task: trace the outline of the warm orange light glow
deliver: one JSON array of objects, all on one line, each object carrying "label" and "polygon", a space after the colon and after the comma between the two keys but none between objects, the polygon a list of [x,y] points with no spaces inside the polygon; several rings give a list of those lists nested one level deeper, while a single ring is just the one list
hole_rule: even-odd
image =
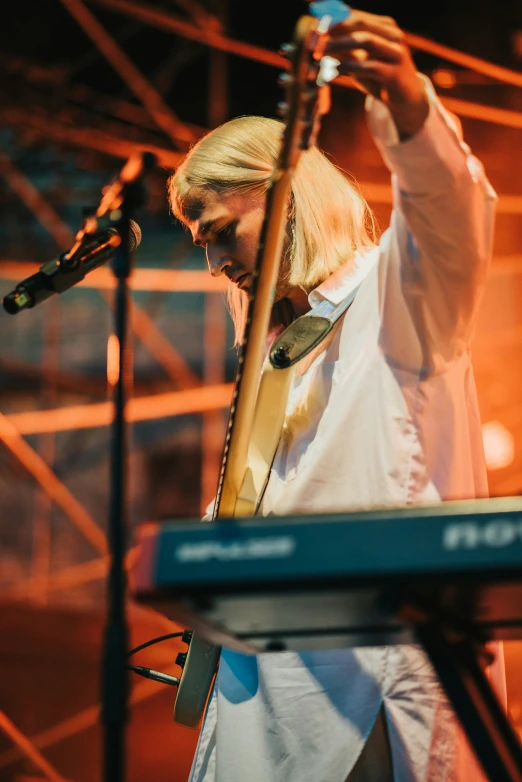
[{"label": "warm orange light glow", "polygon": [[[96,703],[32,736],[30,740],[37,751],[45,749],[80,733],[95,725],[99,721],[100,704]],[[151,680],[140,680],[130,691],[129,705],[133,706],[161,692],[165,685]],[[4,768],[19,760],[25,755],[19,746],[5,750],[0,755],[0,768]],[[168,674],[175,675],[179,674],[179,668],[173,664],[169,666],[162,666],[162,670]],[[60,782],[67,782],[67,780],[60,778]]]},{"label": "warm orange light glow", "polygon": [[44,757],[31,740],[22,733],[7,716],[4,712],[0,711],[0,728],[16,745],[19,751],[26,757],[44,774],[45,778],[51,782],[68,782]]},{"label": "warm orange light glow", "polygon": [[405,36],[406,43],[413,48],[432,54],[448,61],[485,75],[493,79],[520,87],[522,86],[522,73],[495,64],[480,58],[438,43],[412,33],[406,31]]},{"label": "warm orange light glow", "polygon": [[110,386],[114,386],[117,384],[120,371],[119,346],[119,340],[115,334],[111,334],[108,339],[107,346],[107,380]]},{"label": "warm orange light glow", "polygon": [[59,479],[42,458],[24,439],[11,420],[0,413],[0,438],[11,452],[34,478],[46,493],[64,512],[71,522],[92,545],[96,550],[105,555],[107,551],[107,545],[105,536],[94,520],[72,493]]},{"label": "warm orange light glow", "polygon": [[[157,419],[227,408],[230,404],[232,395],[232,384],[221,384],[141,397],[131,398],[126,407],[126,421],[133,422]],[[37,411],[30,411],[8,415],[4,417],[18,434],[26,435],[39,433],[65,431],[106,426],[112,422],[113,414],[113,402],[104,402],[93,404],[81,405]]]},{"label": "warm orange light glow", "polygon": [[486,461],[487,466],[489,470],[494,470],[501,469],[510,465],[514,459],[515,447],[513,435],[498,421],[491,421],[486,423],[482,427],[482,432]]},{"label": "warm orange light glow", "polygon": [[[181,292],[217,292],[226,290],[229,284],[226,277],[212,278],[207,271],[192,270],[146,269],[135,268],[129,281],[129,285],[132,290],[147,290]],[[106,267],[102,267],[91,272],[76,285],[80,287],[114,290],[116,283],[112,271]],[[38,271],[40,267],[38,264],[30,264],[14,261],[0,260],[0,279],[19,280],[21,276],[28,276]]]},{"label": "warm orange light glow", "polygon": [[456,77],[454,72],[450,70],[446,69],[438,69],[432,72],[432,79],[435,84],[440,87],[446,89],[450,89],[456,85]]},{"label": "warm orange light glow", "polygon": [[450,111],[462,117],[466,117],[501,125],[508,127],[522,128],[522,112],[499,108],[494,107],[462,100],[457,98],[441,97],[442,104]]}]

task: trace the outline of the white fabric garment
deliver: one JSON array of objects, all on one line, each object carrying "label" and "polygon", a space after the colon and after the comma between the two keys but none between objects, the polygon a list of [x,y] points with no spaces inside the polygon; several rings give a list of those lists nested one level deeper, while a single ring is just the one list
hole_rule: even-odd
[{"label": "white fabric garment", "polygon": [[[361,253],[309,295],[312,307],[324,298],[339,304],[359,282],[361,286],[332,343],[293,384],[287,410],[287,420],[262,505],[263,516],[394,506],[487,496],[487,485],[479,415],[469,347],[477,310],[485,284],[491,249],[495,196],[479,163],[461,140],[455,123],[439,103],[429,82],[430,113],[418,135],[401,144],[387,107],[369,97],[366,108],[370,131],[392,175],[394,207],[391,224],[377,247]],[[247,656],[224,650],[215,689],[204,723],[190,782],[343,782],[356,762],[382,704],[390,737],[396,782],[458,782],[482,779],[421,648],[403,646]]]}]

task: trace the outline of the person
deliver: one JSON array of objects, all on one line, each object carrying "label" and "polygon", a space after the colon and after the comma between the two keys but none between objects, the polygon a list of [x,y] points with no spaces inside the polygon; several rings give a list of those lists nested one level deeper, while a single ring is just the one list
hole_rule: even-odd
[{"label": "person", "polygon": [[[346,21],[333,28],[328,50],[366,90],[365,109],[369,129],[392,176],[393,210],[390,225],[377,242],[371,212],[353,184],[315,147],[302,155],[293,182],[286,244],[274,303],[273,332],[326,299],[336,305],[358,288],[356,296],[326,348],[298,367],[289,398],[284,429],[261,506],[262,515],[281,515],[406,505],[487,496],[487,482],[478,408],[470,356],[470,342],[490,263],[496,197],[479,162],[462,139],[459,122],[442,107],[429,80],[418,73],[401,31],[393,19],[353,10]],[[205,717],[190,778],[191,782],[457,782],[483,777],[421,647],[403,646],[272,653],[248,656],[224,649],[215,686]],[[172,212],[191,232],[195,243],[205,249],[210,273],[215,276],[225,274],[231,284],[230,307],[240,339],[264,210],[267,185],[278,151],[282,124],[269,118],[241,117],[214,129],[192,148],[168,182]]]}]

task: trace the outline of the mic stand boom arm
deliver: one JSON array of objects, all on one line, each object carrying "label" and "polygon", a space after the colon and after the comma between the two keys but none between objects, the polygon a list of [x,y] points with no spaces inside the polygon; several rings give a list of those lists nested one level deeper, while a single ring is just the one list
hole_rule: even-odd
[{"label": "mic stand boom arm", "polygon": [[121,241],[119,234],[114,228],[109,228],[102,233],[98,232],[90,236],[86,235],[80,246],[81,252],[81,258],[71,260],[66,252],[59,257],[43,264],[37,272],[24,280],[10,293],[4,297],[2,303],[5,310],[10,314],[16,314],[24,309],[33,307],[55,294],[60,294],[77,284],[90,272],[104,264],[111,258]]}]

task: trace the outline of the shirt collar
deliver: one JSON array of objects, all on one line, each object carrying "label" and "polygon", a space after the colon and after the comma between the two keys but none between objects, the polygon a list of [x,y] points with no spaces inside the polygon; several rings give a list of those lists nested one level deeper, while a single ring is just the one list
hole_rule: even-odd
[{"label": "shirt collar", "polygon": [[357,252],[355,256],[348,261],[339,269],[331,275],[310,293],[308,299],[312,309],[325,300],[335,305],[340,304],[363,280],[377,261],[379,252],[378,246],[363,248]]}]

